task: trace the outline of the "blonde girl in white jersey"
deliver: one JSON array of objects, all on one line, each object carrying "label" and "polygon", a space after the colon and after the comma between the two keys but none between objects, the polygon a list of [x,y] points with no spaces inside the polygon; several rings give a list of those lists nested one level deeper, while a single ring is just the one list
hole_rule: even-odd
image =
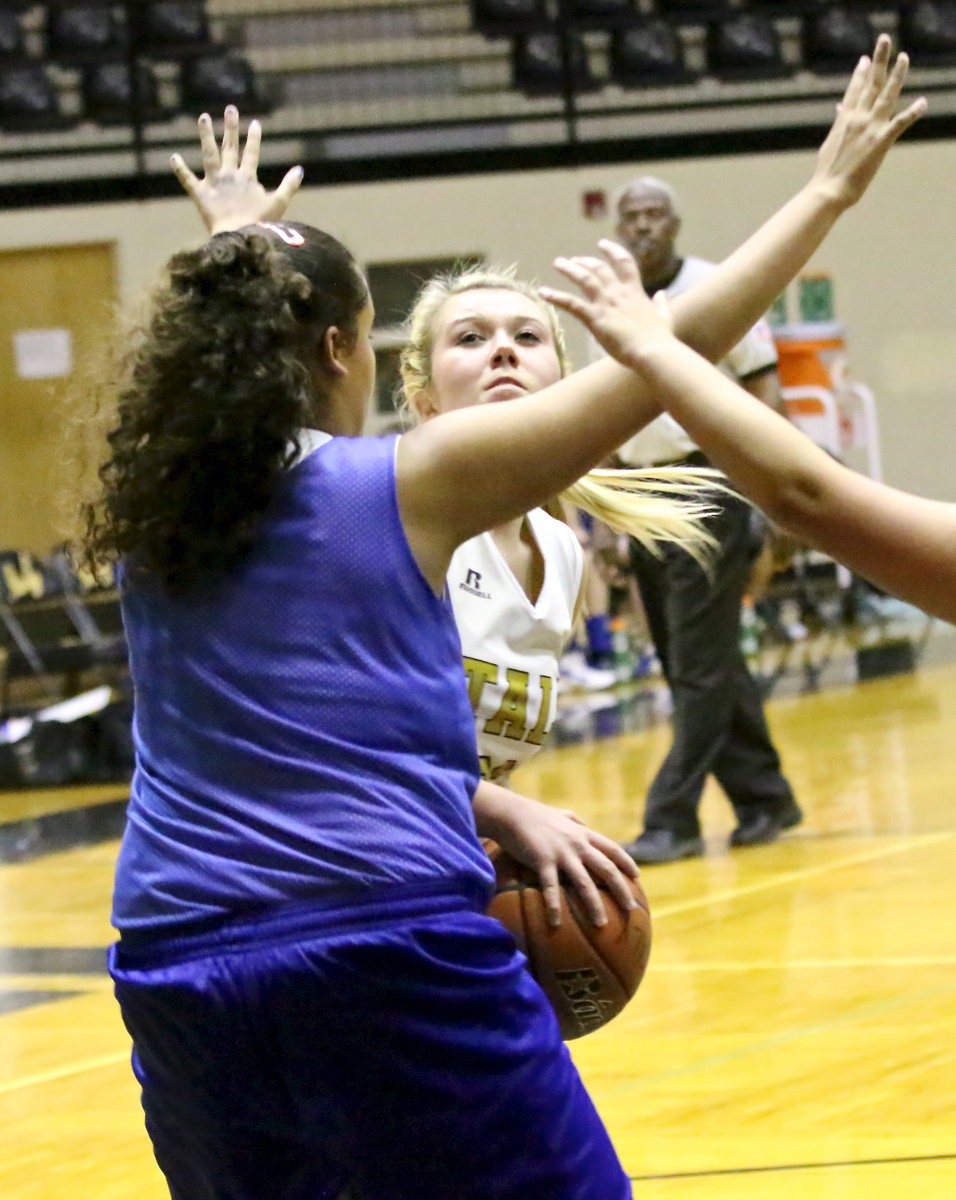
[{"label": "blonde girl in white jersey", "polygon": [[[484,778],[506,784],[512,770],[539,750],[554,721],[558,660],[570,636],[584,590],[584,562],[578,538],[565,522],[541,508],[462,544],[453,555],[447,581],[462,641]],[[402,354],[403,407],[421,421],[463,407],[508,400],[543,389],[571,372],[562,330],[552,309],[512,269],[469,270],[432,279],[422,291],[409,319],[409,340]],[[564,493],[564,498],[649,544],[675,541],[702,555],[711,540],[697,522],[708,510],[703,485],[711,481],[712,472],[666,469],[591,472]]]},{"label": "blonde girl in white jersey", "polygon": [[[459,631],[482,768],[481,798],[492,804],[538,805],[508,788],[511,772],[541,749],[555,718],[559,660],[571,634],[584,592],[584,558],[577,536],[565,522],[540,507],[460,545],[453,555],[446,580]],[[568,374],[570,367],[560,323],[532,285],[517,279],[513,268],[502,270],[469,270],[433,279],[425,286],[410,316],[408,342],[402,354],[403,407],[421,421],[461,408],[506,401],[544,389]],[[645,542],[674,541],[702,554],[710,540],[697,521],[709,509],[701,486],[713,473],[690,470],[653,469],[642,471],[594,471],[564,492],[565,498]],[[588,869],[626,904],[631,899],[617,872],[631,873],[616,842],[582,826],[570,811],[541,806],[540,816],[552,822],[556,846],[573,834]],[[605,916],[591,879],[583,876],[574,880],[596,920]],[[579,866],[565,848],[564,874]]]}]

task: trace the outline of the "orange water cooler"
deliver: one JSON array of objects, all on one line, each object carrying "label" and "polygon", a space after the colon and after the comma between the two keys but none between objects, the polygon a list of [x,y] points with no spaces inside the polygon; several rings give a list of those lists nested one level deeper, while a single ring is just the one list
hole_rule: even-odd
[{"label": "orange water cooler", "polygon": [[781,385],[786,388],[819,387],[835,392],[841,389],[846,375],[846,354],[845,327],[838,321],[806,322],[779,326],[774,331],[779,359],[778,367]]},{"label": "orange water cooler", "polygon": [[842,322],[827,320],[785,324],[773,328],[779,358],[778,369],[785,409],[789,419],[815,442],[830,453],[874,478],[881,479],[882,473],[875,401],[872,391],[865,385],[851,379],[847,367],[846,332]]}]

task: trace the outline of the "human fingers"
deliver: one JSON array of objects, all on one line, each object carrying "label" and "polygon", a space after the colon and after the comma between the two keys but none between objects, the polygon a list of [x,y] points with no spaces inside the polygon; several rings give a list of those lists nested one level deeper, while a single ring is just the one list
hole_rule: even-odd
[{"label": "human fingers", "polygon": [[638,905],[633,893],[631,881],[633,877],[625,874],[607,854],[592,845],[582,856],[582,861],[594,881],[613,898],[618,907],[627,915]]},{"label": "human fingers", "polygon": [[627,282],[640,282],[640,273],[635,259],[625,247],[613,239],[601,238],[598,243],[601,250],[614,270],[619,280]]},{"label": "human fingers", "polygon": [[215,136],[212,119],[208,113],[203,113],[198,119],[197,123],[199,132],[203,171],[207,178],[211,177],[218,171],[220,164],[220,155]]},{"label": "human fingers", "polygon": [[891,47],[891,42],[888,34],[880,34],[877,40],[869,66],[865,74],[863,87],[861,92],[860,103],[865,107],[870,107],[880,95],[886,82],[889,71],[889,63]]},{"label": "human fingers", "polygon": [[174,152],[170,159],[170,164],[174,174],[187,194],[194,200],[198,199],[199,180],[185,162],[180,154]]},{"label": "human fingers", "polygon": [[248,128],[239,168],[241,174],[255,178],[258,168],[262,135],[261,123],[256,119],[252,119]]},{"label": "human fingers", "polygon": [[[600,258],[589,255],[574,256],[574,261],[583,265],[594,277],[602,287],[607,287],[620,280],[614,264],[605,257]],[[613,245],[608,239],[602,239],[599,246],[605,241]]]},{"label": "human fingers", "polygon": [[601,892],[592,873],[579,856],[573,854],[561,863],[561,869],[569,885],[574,891],[582,904],[586,914],[595,926],[604,926],[608,920]]},{"label": "human fingers", "polygon": [[856,183],[857,188],[860,193],[866,188],[882,162],[886,154],[897,139],[927,111],[928,104],[925,97],[920,97],[890,120],[884,123],[878,137],[874,141],[866,162],[863,166]]},{"label": "human fingers", "polygon": [[283,215],[301,184],[304,176],[303,168],[299,165],[288,170],[273,195],[272,200],[266,215],[268,219],[275,219]]},{"label": "human fingers", "polygon": [[[590,307],[581,297],[541,284],[538,289],[539,295],[547,302],[555,307],[567,312],[586,325],[590,316]],[[555,265],[560,271],[559,260],[555,260]]]},{"label": "human fingers", "polygon": [[662,289],[654,293],[652,300],[655,307],[669,330],[673,332],[674,320],[669,298],[666,292]]},{"label": "human fingers", "polygon": [[590,300],[599,300],[605,289],[617,281],[616,275],[606,261],[588,256],[580,255],[569,259],[565,258],[555,260],[555,266],[574,282]]},{"label": "human fingers", "polygon": [[637,908],[637,901],[633,893],[628,877],[620,872],[616,871],[607,876],[604,881],[605,889],[626,916]]},{"label": "human fingers", "polygon": [[571,259],[563,257],[559,257],[554,260],[556,270],[577,285],[588,299],[596,299],[599,294],[600,290],[594,277],[593,270],[578,258]]},{"label": "human fingers", "polygon": [[845,90],[842,100],[838,106],[838,111],[849,111],[857,105],[865,87],[866,77],[870,67],[871,60],[869,56],[862,56],[858,61]]},{"label": "human fingers", "polygon": [[234,170],[238,167],[239,147],[239,116],[238,109],[233,105],[228,105],[224,112],[224,127],[221,148],[221,167],[225,170]]},{"label": "human fingers", "polygon": [[562,891],[557,866],[553,863],[549,863],[538,868],[538,883],[545,909],[546,917],[549,927],[556,928],[560,926],[562,910]]},{"label": "human fingers", "polygon": [[639,870],[636,864],[619,843],[605,836],[594,831],[589,830],[591,845],[605,855],[617,869],[632,879],[637,879],[639,875]]},{"label": "human fingers", "polygon": [[874,101],[874,109],[877,113],[890,115],[895,109],[907,77],[910,63],[909,57],[905,52],[901,52],[897,57],[892,69],[885,80],[879,94]]},{"label": "human fingers", "polygon": [[928,108],[928,101],[926,97],[919,97],[904,110],[897,114],[889,124],[887,141],[890,144],[925,114]]}]

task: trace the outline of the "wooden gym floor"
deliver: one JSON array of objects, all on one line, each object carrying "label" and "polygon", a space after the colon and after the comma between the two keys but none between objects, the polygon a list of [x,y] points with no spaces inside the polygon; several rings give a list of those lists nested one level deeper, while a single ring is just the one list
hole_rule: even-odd
[{"label": "wooden gym floor", "polygon": [[[708,857],[643,871],[654,915],[655,945],[647,978],[631,1006],[608,1028],[573,1045],[573,1051],[642,1200],[942,1200],[956,1196],[956,810],[952,783],[956,756],[956,665],[772,701],[770,718],[807,821],[775,845],[727,853],[730,811],[716,791],[705,796]],[[0,1194],[7,1200],[157,1200],[166,1195],[143,1132],[125,1037],[103,968],[103,951],[111,939],[107,915],[121,789],[0,795],[0,1024]],[[622,721],[627,733],[550,748],[515,781],[528,792],[573,808],[613,836],[626,840],[638,830],[640,797],[667,745],[666,723]],[[616,715],[591,708],[569,729],[614,733]]]}]

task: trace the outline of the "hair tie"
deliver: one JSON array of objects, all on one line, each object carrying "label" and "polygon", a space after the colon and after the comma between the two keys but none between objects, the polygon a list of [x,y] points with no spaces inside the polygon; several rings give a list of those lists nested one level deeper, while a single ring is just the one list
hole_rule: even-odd
[{"label": "hair tie", "polygon": [[294,247],[302,247],[305,243],[305,239],[301,233],[293,227],[286,225],[282,225],[270,222],[257,222],[259,226],[269,230],[272,232],[288,245]]}]

